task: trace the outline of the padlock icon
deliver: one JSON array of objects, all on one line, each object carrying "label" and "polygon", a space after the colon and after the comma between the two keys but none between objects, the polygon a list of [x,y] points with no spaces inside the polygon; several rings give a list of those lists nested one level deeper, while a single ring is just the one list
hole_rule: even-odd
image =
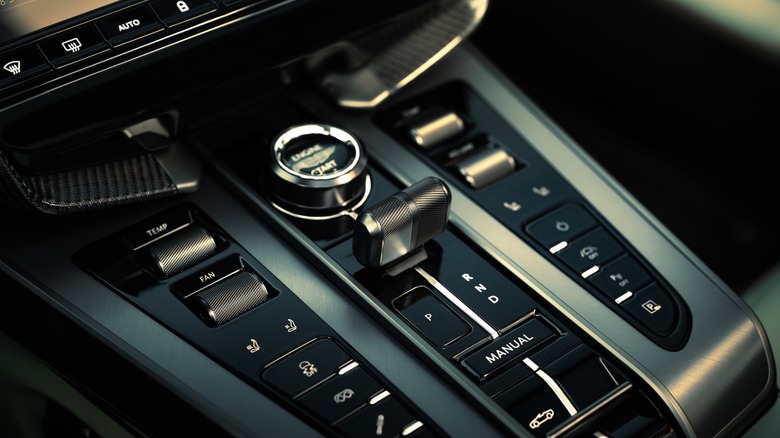
[{"label": "padlock icon", "polygon": [[176,4],[180,12],[185,12],[189,11],[189,7],[185,1],[179,0]]}]

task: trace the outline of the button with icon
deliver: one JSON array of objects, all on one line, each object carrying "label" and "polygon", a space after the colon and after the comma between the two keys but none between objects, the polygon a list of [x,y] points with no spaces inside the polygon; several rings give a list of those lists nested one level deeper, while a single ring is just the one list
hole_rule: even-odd
[{"label": "button with icon", "polygon": [[262,373],[263,380],[272,385],[290,397],[295,397],[315,385],[335,374],[345,364],[352,359],[343,349],[330,339],[322,338],[307,344],[269,366]]},{"label": "button with icon", "polygon": [[109,46],[99,33],[93,24],[90,23],[55,35],[40,42],[39,46],[51,63],[58,67],[83,58],[103,51],[108,50]]}]

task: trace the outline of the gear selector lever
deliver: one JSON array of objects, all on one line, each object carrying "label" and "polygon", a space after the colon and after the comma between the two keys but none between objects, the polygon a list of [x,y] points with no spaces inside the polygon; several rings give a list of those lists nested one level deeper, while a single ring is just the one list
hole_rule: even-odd
[{"label": "gear selector lever", "polygon": [[437,178],[428,177],[387,198],[361,212],[357,217],[353,235],[353,252],[357,261],[365,266],[377,268],[385,266],[406,256],[443,231],[448,221],[451,199],[451,192],[445,183]]}]

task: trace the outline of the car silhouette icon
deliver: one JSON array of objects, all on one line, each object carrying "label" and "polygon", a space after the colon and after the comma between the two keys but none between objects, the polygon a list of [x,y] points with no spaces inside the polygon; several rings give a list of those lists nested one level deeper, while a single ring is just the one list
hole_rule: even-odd
[{"label": "car silhouette icon", "polygon": [[551,408],[540,413],[528,424],[531,429],[535,429],[539,427],[544,423],[549,420],[553,418],[554,412]]}]

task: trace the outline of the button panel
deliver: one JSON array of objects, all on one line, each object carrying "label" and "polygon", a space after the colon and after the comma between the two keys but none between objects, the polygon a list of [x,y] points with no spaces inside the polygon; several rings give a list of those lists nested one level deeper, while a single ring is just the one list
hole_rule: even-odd
[{"label": "button panel", "polygon": [[[201,351],[260,391],[274,397],[298,416],[307,417],[327,436],[336,433],[333,424],[391,395],[413,419],[438,436],[443,436],[439,428],[350,346],[291,290],[226,233],[195,205],[182,203],[80,249],[73,258],[77,264]],[[200,228],[213,237],[217,251],[164,277],[154,275],[138,255],[186,230]]]},{"label": "button panel", "polygon": [[[690,324],[689,310],[677,292],[587,202],[540,154],[479,96],[464,84],[455,82],[385,109],[376,119],[377,123],[424,161],[448,171],[448,182],[458,187],[474,201],[606,305],[657,344],[669,350],[679,350],[688,339]],[[410,139],[405,129],[423,115],[434,112],[457,114],[465,122],[462,129],[424,149]],[[663,317],[648,317],[648,309],[631,303],[637,290],[651,282],[659,286],[651,293],[663,302]],[[461,293],[464,300],[474,298],[460,290],[456,280],[454,286],[441,281],[455,293]],[[501,153],[517,162],[515,170],[509,171],[508,159],[498,157]],[[479,314],[476,303],[470,303]],[[494,167],[490,162],[501,163]]]},{"label": "button panel", "polygon": [[[102,15],[89,20],[75,19],[68,23],[68,29],[55,34],[44,30],[36,40],[22,46],[12,47],[0,55],[0,89],[46,74],[47,79],[55,78],[58,72],[76,62],[84,63],[86,59],[97,58],[103,61],[110,57],[135,48],[132,42],[143,40],[142,44],[148,44],[154,41],[153,35],[160,34],[160,38],[168,38],[172,43],[179,33],[201,25],[201,31],[208,30],[202,26],[207,19],[226,18],[220,22],[215,22],[210,26],[223,26],[226,20],[242,18],[237,8],[245,9],[247,14],[252,12],[254,6],[275,4],[279,0],[246,0],[232,1],[196,0],[153,0],[148,2],[138,1],[136,5],[128,8],[121,5],[108,6]],[[36,81],[34,85],[41,85],[44,81]]]}]

